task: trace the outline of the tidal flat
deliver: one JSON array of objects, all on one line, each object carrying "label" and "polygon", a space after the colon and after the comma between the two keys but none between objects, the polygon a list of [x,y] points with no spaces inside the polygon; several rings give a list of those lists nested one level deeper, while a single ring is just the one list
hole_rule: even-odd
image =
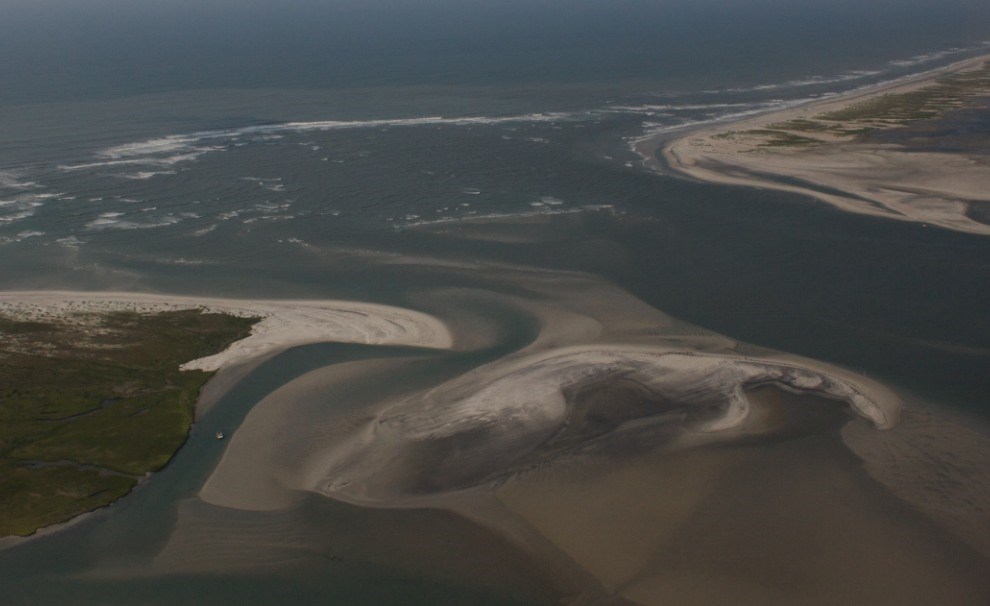
[{"label": "tidal flat", "polygon": [[[270,591],[310,599],[327,590],[354,604],[414,592],[418,599],[489,604],[594,603],[607,604],[716,603],[732,595],[742,603],[865,603],[893,598],[908,604],[929,604],[951,587],[953,603],[978,605],[990,590],[982,573],[990,544],[986,474],[979,471],[990,452],[990,438],[943,417],[928,418],[917,402],[859,373],[813,360],[755,347],[672,318],[624,291],[589,274],[502,266],[479,280],[470,268],[444,267],[445,275],[475,282],[419,294],[408,304],[451,340],[448,348],[389,344],[318,344],[256,351],[258,362],[235,358],[214,379],[223,389],[213,392],[187,447],[127,503],[48,539],[17,546],[29,563],[59,543],[71,553],[97,540],[112,548],[90,558],[87,568],[44,587],[22,585],[34,594],[53,597],[83,587],[96,600],[121,603],[120,593],[156,596],[163,579],[184,579],[178,602],[195,603],[200,595],[237,595],[248,602],[268,599],[222,588],[252,578]],[[348,316],[352,322],[376,323],[371,312]],[[491,286],[509,283],[515,292],[497,292]],[[215,427],[229,434],[222,442],[212,436]],[[93,295],[104,306],[114,295]]]}]

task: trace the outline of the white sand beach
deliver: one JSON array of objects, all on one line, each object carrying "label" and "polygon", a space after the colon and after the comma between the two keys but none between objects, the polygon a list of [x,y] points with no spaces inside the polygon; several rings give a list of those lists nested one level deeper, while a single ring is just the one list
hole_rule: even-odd
[{"label": "white sand beach", "polygon": [[[807,195],[846,211],[925,224],[973,234],[990,235],[990,226],[967,215],[972,204],[990,204],[990,163],[985,155],[951,151],[907,150],[898,145],[868,142],[853,134],[865,124],[861,121],[831,120],[827,129],[814,119],[886,96],[902,95],[927,88],[945,76],[970,72],[983,67],[990,57],[981,55],[943,68],[878,86],[787,108],[734,122],[709,125],[663,144],[655,137],[638,141],[635,148],[651,167],[659,168],[655,155],[661,144],[663,161],[674,171],[707,182],[757,187]],[[899,128],[897,120],[874,120],[865,125],[875,129]],[[788,124],[805,127],[788,131]]]},{"label": "white sand beach", "polygon": [[439,320],[424,313],[386,305],[348,301],[326,300],[251,300],[114,292],[45,291],[0,291],[0,314],[19,319],[29,319],[38,321],[71,319],[74,314],[119,311],[147,313],[193,309],[262,319],[252,327],[251,336],[236,343],[221,353],[189,362],[181,367],[187,370],[217,370],[303,344],[326,342],[359,343],[381,345],[402,345],[442,349],[453,347],[453,338],[446,326]]}]

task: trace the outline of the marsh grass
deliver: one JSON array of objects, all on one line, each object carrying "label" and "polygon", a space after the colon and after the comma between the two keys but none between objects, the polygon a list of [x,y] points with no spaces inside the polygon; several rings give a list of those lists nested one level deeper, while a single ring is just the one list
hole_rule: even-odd
[{"label": "marsh grass", "polygon": [[864,136],[879,129],[895,128],[919,121],[936,119],[953,110],[966,107],[968,101],[975,97],[990,95],[990,62],[977,69],[940,78],[935,84],[911,92],[881,95],[849,106],[842,109],[808,118],[801,118],[770,124],[764,128],[739,132],[729,131],[714,138],[731,139],[745,137],[757,137],[766,140],[755,145],[756,148],[808,147],[827,142],[829,137],[852,138]]},{"label": "marsh grass", "polygon": [[948,76],[940,79],[934,84],[918,90],[905,93],[884,95],[867,100],[836,111],[820,115],[815,119],[835,122],[876,122],[903,125],[916,121],[935,118],[946,112],[963,106],[968,98],[990,94],[990,63],[986,63],[978,69]]},{"label": "marsh grass", "polygon": [[189,310],[150,314],[115,312],[74,315],[60,322],[42,322],[0,318],[0,536],[30,534],[37,529],[111,503],[131,490],[140,478],[165,466],[188,435],[199,390],[213,373],[178,370],[182,363],[222,351],[230,344],[248,336],[255,319]]}]

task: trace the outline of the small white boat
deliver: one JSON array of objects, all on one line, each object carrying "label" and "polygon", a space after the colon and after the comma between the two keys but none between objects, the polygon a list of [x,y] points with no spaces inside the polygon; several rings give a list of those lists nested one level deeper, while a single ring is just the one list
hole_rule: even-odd
[{"label": "small white boat", "polygon": [[217,440],[223,440],[224,438],[225,437],[223,432],[219,431],[217,431],[215,435]]}]

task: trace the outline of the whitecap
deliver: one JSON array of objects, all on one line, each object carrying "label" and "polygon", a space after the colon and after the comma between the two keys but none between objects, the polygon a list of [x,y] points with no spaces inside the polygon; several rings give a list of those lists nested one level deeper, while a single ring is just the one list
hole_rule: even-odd
[{"label": "whitecap", "polygon": [[[146,165],[167,168],[177,163],[194,161],[206,153],[222,151],[244,144],[239,140],[246,137],[255,142],[275,141],[283,138],[285,134],[352,129],[363,129],[391,127],[452,126],[494,125],[517,123],[555,123],[577,119],[588,114],[553,112],[505,116],[493,116],[446,117],[440,116],[367,120],[341,120],[301,121],[202,131],[164,136],[110,147],[98,152],[96,161],[84,163],[60,166],[60,170],[71,171],[133,165]],[[152,170],[128,174],[127,178],[150,178]]]},{"label": "whitecap", "polygon": [[119,222],[115,219],[105,218],[98,218],[86,224],[87,229],[96,230],[104,229]]},{"label": "whitecap", "polygon": [[13,199],[0,201],[0,208],[8,209],[8,214],[0,215],[0,224],[9,224],[34,216],[38,208],[44,205],[43,200],[50,198],[51,195],[28,194],[17,197]]},{"label": "whitecap", "polygon": [[5,170],[0,172],[0,187],[11,189],[19,190],[32,189],[40,186],[36,181],[25,181],[21,172],[17,171]]},{"label": "whitecap", "polygon": [[212,225],[193,231],[191,235],[199,237],[210,233],[216,230],[217,226],[216,224],[212,224]]},{"label": "whitecap", "polygon": [[[60,165],[59,169],[66,172],[124,166],[151,166],[167,168],[180,163],[193,161],[207,153],[224,150],[224,147],[216,146],[190,146],[179,153],[163,156],[155,155],[159,152],[151,151],[146,156],[134,155],[123,155],[114,149],[105,150],[98,155],[104,159],[91,162],[68,165]],[[114,176],[125,178],[145,179],[160,174],[175,174],[175,171],[149,171],[129,174],[119,174]],[[133,144],[134,149],[125,153],[134,153],[141,148],[140,144]]]},{"label": "whitecap", "polygon": [[122,213],[105,213],[109,216],[103,216],[86,224],[87,229],[92,231],[113,230],[135,230],[159,228],[174,225],[182,221],[182,218],[174,215],[168,215],[144,221],[121,220],[114,218],[122,215]]},{"label": "whitecap", "polygon": [[613,204],[594,204],[571,208],[563,208],[550,206],[539,202],[530,203],[534,210],[514,212],[479,214],[477,210],[466,211],[464,215],[459,216],[447,215],[435,218],[414,220],[395,226],[399,230],[408,228],[447,224],[469,221],[490,220],[509,220],[524,219],[534,217],[568,215],[577,214],[585,212],[605,212],[615,215],[621,214]]},{"label": "whitecap", "polygon": [[618,112],[631,112],[635,113],[642,112],[677,111],[688,111],[712,109],[732,108],[741,107],[750,107],[754,105],[761,105],[762,103],[693,103],[689,104],[651,104],[629,105],[612,106],[609,111]]},{"label": "whitecap", "polygon": [[141,171],[134,173],[126,173],[115,175],[118,177],[130,180],[146,180],[158,176],[175,175],[178,171],[170,170],[165,171]]}]

